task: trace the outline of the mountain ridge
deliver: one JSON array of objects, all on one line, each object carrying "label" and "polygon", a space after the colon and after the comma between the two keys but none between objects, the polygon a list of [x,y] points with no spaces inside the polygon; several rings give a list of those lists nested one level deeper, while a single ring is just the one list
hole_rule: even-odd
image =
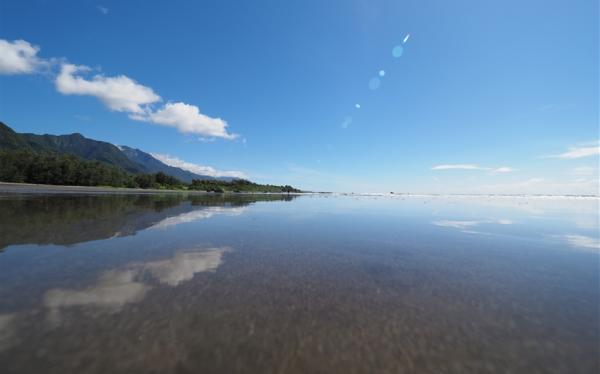
[{"label": "mountain ridge", "polygon": [[206,175],[201,175],[176,167],[167,165],[150,154],[139,149],[127,146],[117,146],[111,143],[86,137],[80,133],[76,133],[61,135],[25,133],[18,133],[0,120],[0,149],[18,150],[25,149],[38,153],[43,152],[50,152],[60,154],[71,154],[89,161],[99,161],[105,164],[118,167],[133,174],[140,174],[162,172],[190,184],[193,179],[208,180],[219,179]]}]

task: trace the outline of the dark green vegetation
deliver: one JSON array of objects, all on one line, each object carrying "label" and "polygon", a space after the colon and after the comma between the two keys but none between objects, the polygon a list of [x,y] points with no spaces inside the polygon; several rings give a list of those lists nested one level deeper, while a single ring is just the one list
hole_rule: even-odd
[{"label": "dark green vegetation", "polygon": [[288,186],[261,185],[246,180],[225,178],[219,179],[197,175],[188,171],[166,165],[145,152],[127,147],[117,147],[109,143],[88,139],[79,134],[64,135],[60,136],[50,135],[19,134],[0,121],[0,181],[8,182],[76,186],[102,186],[153,189],[173,189],[215,192],[257,192],[288,193],[301,191]]},{"label": "dark green vegetation", "polygon": [[224,181],[206,180],[193,180],[192,183],[189,187],[189,189],[213,192],[265,192],[280,193],[303,192],[288,185],[283,186],[269,185],[263,185],[254,183],[247,180],[240,179],[236,179],[229,182]]},{"label": "dark green vegetation", "polygon": [[36,153],[46,153],[50,152],[60,155],[70,154],[78,157],[84,160],[101,162],[107,165],[118,167],[130,173],[144,173],[149,171],[141,165],[132,161],[115,146],[109,143],[90,139],[84,137],[79,133],[58,136],[54,135],[40,135],[25,133],[17,133],[0,121],[0,149],[13,150],[27,150]]}]

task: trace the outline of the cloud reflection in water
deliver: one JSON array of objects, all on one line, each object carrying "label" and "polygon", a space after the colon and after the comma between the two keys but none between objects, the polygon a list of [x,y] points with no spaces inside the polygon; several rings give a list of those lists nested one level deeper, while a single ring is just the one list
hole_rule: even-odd
[{"label": "cloud reflection in water", "polygon": [[233,208],[229,207],[222,207],[217,206],[213,207],[209,207],[204,209],[200,209],[185,213],[172,217],[166,218],[155,224],[150,227],[152,229],[162,229],[173,226],[198,220],[211,218],[216,215],[238,216],[244,213],[246,207],[237,207]]},{"label": "cloud reflection in water", "polygon": [[92,306],[118,312],[126,304],[140,302],[153,287],[143,280],[143,275],[147,273],[161,284],[165,284],[173,287],[192,279],[196,273],[216,270],[222,263],[222,257],[225,252],[230,251],[229,247],[212,248],[177,252],[171,259],[132,264],[121,270],[112,270],[104,272],[98,279],[94,285],[84,289],[52,289],[46,292],[43,304],[56,314],[61,308],[76,306]]}]

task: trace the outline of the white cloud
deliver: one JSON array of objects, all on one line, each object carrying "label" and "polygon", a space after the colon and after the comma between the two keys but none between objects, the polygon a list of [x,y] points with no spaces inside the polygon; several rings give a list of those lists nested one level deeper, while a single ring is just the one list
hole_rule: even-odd
[{"label": "white cloud", "polygon": [[[547,158],[573,159],[583,158],[584,157],[595,156],[600,155],[600,145],[597,144],[600,142],[592,142],[585,145],[577,147],[572,147],[566,152],[560,154],[547,156]],[[595,145],[589,145],[593,143]]]},{"label": "white cloud", "polygon": [[158,124],[173,127],[184,133],[191,133],[211,137],[219,137],[227,139],[233,139],[238,136],[235,134],[230,134],[226,132],[227,123],[223,120],[219,118],[212,118],[201,113],[197,106],[179,102],[174,103],[167,103],[161,108],[155,111],[148,111],[144,113],[135,113],[130,117],[136,120],[147,121]]},{"label": "white cloud", "polygon": [[106,77],[102,75],[96,75],[91,79],[87,79],[78,74],[92,70],[88,67],[65,63],[61,65],[61,70],[55,81],[55,84],[58,91],[66,95],[87,95],[96,97],[108,107],[111,111],[125,112],[135,114],[141,114],[148,111],[148,105],[162,100],[151,88],[139,84],[127,76],[122,75],[114,77]]},{"label": "white cloud", "polygon": [[484,168],[477,165],[471,164],[443,164],[441,165],[437,165],[431,168],[431,170],[489,170],[486,168]]},{"label": "white cloud", "polygon": [[248,178],[243,172],[237,171],[220,171],[213,168],[209,166],[205,166],[196,164],[182,160],[176,157],[164,154],[151,153],[152,156],[162,162],[170,166],[176,167],[201,175],[205,175],[213,177],[223,177],[244,178]]},{"label": "white cloud", "polygon": [[494,173],[507,173],[511,172],[516,171],[516,169],[509,167],[504,166],[502,167],[501,167],[494,169],[493,170]]},{"label": "white cloud", "polygon": [[503,173],[507,173],[512,172],[518,170],[513,168],[506,166],[495,168],[485,167],[474,164],[444,164],[440,165],[437,165],[431,168],[431,170],[477,170],[488,171],[492,174]]},{"label": "white cloud", "polygon": [[97,7],[98,11],[100,11],[103,15],[107,15],[109,13],[109,9],[101,5],[100,5],[98,6]]},{"label": "white cloud", "polygon": [[22,40],[8,41],[0,38],[0,74],[5,74],[9,75],[16,74],[27,74],[34,73],[42,66],[46,64],[46,62],[38,57],[39,47],[33,45],[26,41]]},{"label": "white cloud", "polygon": [[167,104],[155,111],[149,106],[162,100],[151,88],[140,84],[126,76],[107,77],[99,74],[94,76],[90,79],[86,79],[82,74],[91,70],[89,67],[64,63],[55,81],[57,91],[67,95],[89,95],[97,98],[107,106],[110,110],[129,113],[130,118],[135,120],[144,121],[175,128],[183,133],[189,133],[212,137],[219,137],[231,140],[237,136],[226,132],[227,123],[219,118],[212,118],[201,113],[197,106],[179,102]]},{"label": "white cloud", "polygon": [[[139,84],[134,80],[124,75],[109,77],[99,74],[89,77],[85,77],[92,69],[84,65],[79,65],[63,62],[60,66],[60,71],[54,81],[57,90],[61,93],[67,95],[86,95],[96,97],[112,111],[128,113],[131,119],[177,128],[180,132],[200,135],[209,138],[235,139],[239,135],[227,133],[228,124],[223,119],[210,117],[200,112],[197,106],[181,102],[170,102],[157,109],[153,108],[153,104],[159,103],[163,99],[149,87]],[[56,60],[45,60],[36,56],[40,48],[22,40],[8,41],[0,38],[0,74],[26,74],[38,72],[41,67],[48,66]],[[109,12],[108,8],[99,5],[97,9],[105,15]]]}]

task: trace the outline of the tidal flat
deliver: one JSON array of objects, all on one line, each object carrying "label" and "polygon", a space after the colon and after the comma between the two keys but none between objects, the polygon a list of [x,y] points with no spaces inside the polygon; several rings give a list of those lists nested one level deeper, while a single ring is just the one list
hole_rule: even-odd
[{"label": "tidal flat", "polygon": [[0,193],[0,365],[3,373],[537,373],[595,373],[600,371],[599,280],[599,198],[479,196],[205,195],[151,194],[135,195],[40,194]]}]

